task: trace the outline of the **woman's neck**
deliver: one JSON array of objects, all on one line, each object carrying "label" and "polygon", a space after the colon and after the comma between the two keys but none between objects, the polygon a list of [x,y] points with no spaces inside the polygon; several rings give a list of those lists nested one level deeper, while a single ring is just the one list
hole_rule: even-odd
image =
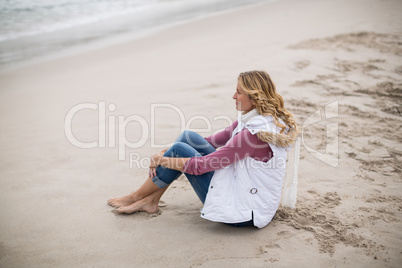
[{"label": "woman's neck", "polygon": [[245,123],[249,121],[252,118],[260,114],[258,113],[257,109],[254,109],[246,113],[242,114],[241,115],[241,122]]}]

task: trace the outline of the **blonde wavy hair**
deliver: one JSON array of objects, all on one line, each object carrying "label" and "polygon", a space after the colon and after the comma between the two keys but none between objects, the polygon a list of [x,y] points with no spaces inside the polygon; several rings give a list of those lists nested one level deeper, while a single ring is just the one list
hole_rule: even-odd
[{"label": "blonde wavy hair", "polygon": [[[276,125],[281,128],[280,134],[276,135],[266,132],[261,132],[257,133],[258,138],[263,141],[269,142],[273,142],[282,147],[288,146],[292,144],[300,133],[297,124],[292,115],[284,106],[283,98],[277,93],[276,88],[268,73],[264,71],[251,71],[240,73],[238,79],[240,85],[245,93],[249,96],[259,113],[264,116],[271,115]],[[286,125],[281,124],[279,120],[281,118]],[[289,127],[289,131],[285,134],[286,127]]]}]

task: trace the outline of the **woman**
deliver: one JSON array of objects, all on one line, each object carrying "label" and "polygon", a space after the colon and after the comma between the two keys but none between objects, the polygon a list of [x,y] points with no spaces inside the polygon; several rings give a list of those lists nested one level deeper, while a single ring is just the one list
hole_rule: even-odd
[{"label": "woman", "polygon": [[145,211],[149,213],[157,213],[159,200],[170,184],[183,173],[185,174],[204,206],[201,212],[201,217],[212,221],[221,222],[237,226],[254,226],[261,228],[267,225],[273,217],[279,205],[286,166],[286,150],[295,140],[298,133],[297,125],[292,116],[284,107],[283,99],[276,91],[275,87],[268,74],[264,71],[252,71],[239,74],[236,92],[233,97],[236,101],[236,109],[242,112],[234,123],[223,131],[209,137],[204,138],[194,132],[184,131],[178,138],[172,147],[152,156],[150,166],[150,175],[143,185],[136,191],[129,195],[108,200],[108,204],[116,208],[117,213],[132,213],[138,211]]}]

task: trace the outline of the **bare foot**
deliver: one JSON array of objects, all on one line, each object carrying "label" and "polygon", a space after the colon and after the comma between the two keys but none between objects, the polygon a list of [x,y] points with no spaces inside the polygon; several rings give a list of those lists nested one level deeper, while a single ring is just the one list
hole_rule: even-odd
[{"label": "bare foot", "polygon": [[131,213],[143,211],[152,214],[158,212],[159,208],[158,207],[158,201],[153,200],[152,197],[149,196],[145,198],[138,201],[127,206],[122,206],[116,209],[115,211],[122,214],[131,214]]},{"label": "bare foot", "polygon": [[117,198],[113,198],[108,200],[108,205],[109,205],[116,208],[127,206],[128,206],[136,202],[137,200],[135,199],[133,194],[129,194],[129,195]]}]

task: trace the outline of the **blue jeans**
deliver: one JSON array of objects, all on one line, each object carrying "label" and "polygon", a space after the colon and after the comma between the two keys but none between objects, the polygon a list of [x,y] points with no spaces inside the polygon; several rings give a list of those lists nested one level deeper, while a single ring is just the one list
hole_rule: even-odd
[{"label": "blue jeans", "polygon": [[[172,146],[165,152],[164,156],[169,157],[189,158],[194,157],[200,157],[215,152],[215,148],[211,145],[201,136],[195,132],[187,130],[180,134],[180,135]],[[184,173],[202,203],[204,203],[214,171],[212,171],[199,175],[195,175]],[[175,170],[160,166],[158,166],[156,170],[157,175],[151,179],[161,189],[166,187],[179,177],[182,173],[181,171]],[[229,224],[230,225],[240,227],[253,225],[253,220],[241,223]]]},{"label": "blue jeans", "polygon": [[[183,158],[200,157],[216,151],[214,147],[209,144],[205,139],[195,132],[189,131],[183,131],[172,146],[165,152],[164,156],[169,157],[178,157]],[[202,203],[204,203],[208,190],[210,182],[215,171],[211,171],[200,175],[195,175],[184,173],[198,196]],[[182,172],[164,167],[158,166],[156,170],[157,175],[151,180],[160,188],[164,188],[170,184],[180,176]]]}]

